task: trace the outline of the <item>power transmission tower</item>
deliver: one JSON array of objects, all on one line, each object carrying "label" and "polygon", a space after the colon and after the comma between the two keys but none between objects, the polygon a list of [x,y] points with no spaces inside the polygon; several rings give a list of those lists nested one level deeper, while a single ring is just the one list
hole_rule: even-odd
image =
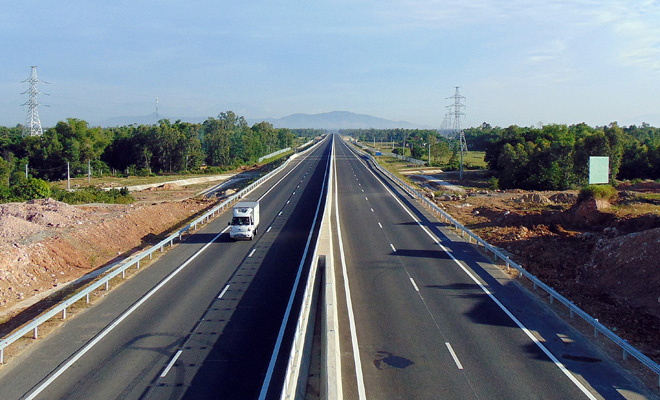
[{"label": "power transmission tower", "polygon": [[454,110],[452,114],[453,118],[453,131],[455,135],[459,142],[459,147],[461,155],[460,166],[459,179],[462,179],[463,175],[463,164],[464,154],[468,151],[465,137],[464,132],[461,127],[461,116],[466,115],[461,110],[466,106],[460,102],[466,98],[459,94],[459,86],[455,87],[455,95],[447,99],[453,99],[454,103],[446,107]]},{"label": "power transmission tower", "polygon": [[28,94],[29,97],[27,102],[21,106],[28,106],[28,110],[26,119],[26,123],[23,129],[23,136],[40,136],[44,133],[41,124],[38,113],[38,104],[37,95],[41,93],[37,87],[38,82],[48,83],[38,79],[36,70],[37,66],[31,66],[31,77],[21,83],[29,83],[29,89],[21,94]]}]

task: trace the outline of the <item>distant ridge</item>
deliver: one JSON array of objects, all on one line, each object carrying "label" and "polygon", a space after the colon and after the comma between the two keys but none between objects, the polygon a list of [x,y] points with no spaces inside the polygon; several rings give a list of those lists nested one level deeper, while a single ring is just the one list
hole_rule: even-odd
[{"label": "distant ridge", "polygon": [[[334,111],[326,113],[310,114],[299,113],[280,118],[268,118],[262,119],[246,118],[249,125],[264,121],[269,122],[276,128],[287,128],[296,129],[305,128],[330,130],[349,129],[393,129],[397,128],[410,129],[433,129],[429,126],[403,121],[395,121],[364,114],[358,114],[346,111]],[[154,113],[141,116],[121,116],[103,120],[97,125],[105,127],[126,126],[135,124],[140,125],[150,125],[157,124],[160,119],[167,119],[173,122],[179,119],[184,122],[203,123],[209,117],[188,117],[174,118]]]},{"label": "distant ridge", "polygon": [[345,129],[392,129],[396,128],[415,129],[431,129],[430,127],[405,121],[394,121],[363,114],[358,114],[346,111],[333,111],[331,112],[316,114],[305,114],[299,113],[280,118],[270,118],[259,120],[249,120],[256,122],[264,121],[272,123],[275,128],[307,128],[332,130]]}]

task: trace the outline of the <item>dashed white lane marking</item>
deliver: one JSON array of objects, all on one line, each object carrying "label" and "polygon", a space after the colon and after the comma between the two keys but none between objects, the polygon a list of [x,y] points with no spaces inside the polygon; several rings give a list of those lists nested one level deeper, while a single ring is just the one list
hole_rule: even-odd
[{"label": "dashed white lane marking", "polygon": [[218,297],[218,299],[221,299],[227,291],[229,289],[230,285],[231,284],[227,284],[223,290]]},{"label": "dashed white lane marking", "polygon": [[416,283],[412,277],[409,278],[414,288],[418,293],[419,291],[419,289],[417,285],[416,284]]},{"label": "dashed white lane marking", "polygon": [[445,344],[449,351],[456,364],[458,369],[463,371],[463,367],[449,342],[446,342]]},{"label": "dashed white lane marking", "polygon": [[267,229],[266,233],[270,232],[272,228],[272,226],[271,226]]},{"label": "dashed white lane marking", "polygon": [[179,350],[175,355],[162,373],[161,372],[160,378],[164,378],[169,372],[182,353],[182,350]]},{"label": "dashed white lane marking", "polygon": [[372,214],[374,211],[374,209],[372,207],[371,210]]},{"label": "dashed white lane marking", "polygon": [[383,227],[379,221],[378,223],[379,226],[382,230],[383,228]]},{"label": "dashed white lane marking", "polygon": [[396,252],[396,250],[393,244],[390,244],[391,247],[394,252]]},{"label": "dashed white lane marking", "polygon": [[248,258],[251,258],[255,252],[257,250],[255,249],[254,249],[249,253]]}]

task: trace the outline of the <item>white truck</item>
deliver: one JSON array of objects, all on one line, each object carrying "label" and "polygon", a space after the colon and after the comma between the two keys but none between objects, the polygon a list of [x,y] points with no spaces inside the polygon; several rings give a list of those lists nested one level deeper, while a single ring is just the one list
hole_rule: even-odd
[{"label": "white truck", "polygon": [[245,239],[253,240],[257,233],[259,222],[259,205],[258,201],[242,201],[233,206],[233,217],[230,223],[230,237],[232,240]]}]

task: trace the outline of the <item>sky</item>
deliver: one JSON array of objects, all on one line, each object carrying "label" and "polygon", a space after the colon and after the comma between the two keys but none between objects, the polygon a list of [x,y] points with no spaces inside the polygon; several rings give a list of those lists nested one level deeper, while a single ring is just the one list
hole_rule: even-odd
[{"label": "sky", "polygon": [[233,1],[71,0],[65,1],[3,0],[0,16],[0,126],[13,126],[26,120],[27,83],[32,65],[36,65],[40,82],[39,111],[44,128],[68,118],[78,118],[96,124],[113,117],[153,114],[158,97],[159,114],[172,118],[215,116],[228,109],[249,119],[284,117],[291,114],[347,111],[441,128],[457,85],[464,98],[462,127],[477,126],[484,122],[495,126],[586,123],[593,126],[647,122],[660,127],[660,2],[655,0],[474,0],[465,3],[453,0],[327,0]]}]

